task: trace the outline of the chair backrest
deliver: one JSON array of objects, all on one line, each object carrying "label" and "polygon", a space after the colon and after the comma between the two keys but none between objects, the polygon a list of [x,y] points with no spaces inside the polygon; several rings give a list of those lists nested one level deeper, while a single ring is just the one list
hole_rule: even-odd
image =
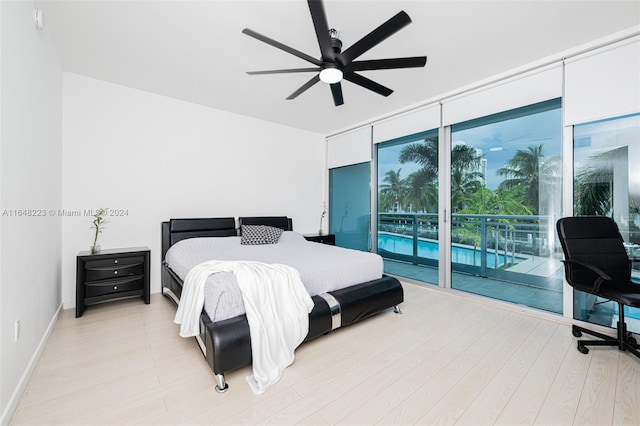
[{"label": "chair backrest", "polygon": [[[617,224],[610,217],[596,216],[583,216],[562,218],[558,220],[556,225],[558,236],[564,252],[565,258],[576,260],[593,265],[605,272],[616,282],[629,282],[631,274],[630,263]],[[578,265],[565,263],[565,275],[569,284],[579,286],[590,286],[597,277],[595,273]]]}]

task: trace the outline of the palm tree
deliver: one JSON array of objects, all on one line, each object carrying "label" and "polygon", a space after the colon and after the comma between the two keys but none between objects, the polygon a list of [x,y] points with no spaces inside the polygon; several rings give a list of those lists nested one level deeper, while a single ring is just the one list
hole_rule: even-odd
[{"label": "palm tree", "polygon": [[380,191],[381,199],[387,204],[391,201],[391,206],[387,205],[385,206],[385,210],[389,210],[398,211],[400,207],[400,200],[401,196],[404,191],[404,183],[400,176],[402,169],[401,168],[396,171],[390,170],[386,172],[383,182],[380,186]]},{"label": "palm tree", "polygon": [[[415,198],[421,192],[425,193],[420,199],[430,200],[426,205],[427,211],[435,211],[437,207],[438,161],[438,140],[436,136],[417,143],[413,143],[403,148],[399,157],[400,163],[414,162],[422,166],[411,179],[407,187]],[[483,175],[480,170],[480,162],[482,157],[474,147],[462,144],[453,147],[451,160],[452,176],[452,203],[458,211],[464,207],[462,200],[481,186]]]},{"label": "palm tree", "polygon": [[437,181],[438,173],[438,137],[430,137],[421,142],[409,144],[401,150],[399,157],[400,163],[414,162],[423,167],[416,172],[418,175],[414,181],[424,183]]},{"label": "palm tree", "polygon": [[505,189],[499,189],[492,191],[484,185],[465,200],[466,208],[459,212],[463,214],[485,214],[489,213],[499,215],[531,215],[531,210],[524,202],[524,197],[520,187],[516,187]]},{"label": "palm tree", "polygon": [[576,175],[577,187],[575,193],[575,214],[580,215],[596,215],[609,216],[613,207],[612,200],[612,196],[613,170],[604,168],[585,168]]},{"label": "palm tree", "polygon": [[470,172],[476,172],[480,173],[479,177],[483,177],[481,175],[480,168],[482,156],[475,147],[462,143],[452,146],[451,163],[451,169],[464,170]]},{"label": "palm tree", "polygon": [[413,206],[415,211],[433,212],[437,211],[437,193],[438,171],[438,137],[432,137],[420,142],[409,144],[402,149],[399,156],[399,162],[404,163],[413,162],[421,166],[419,170],[411,174],[406,181],[406,187],[408,199]]},{"label": "palm tree", "polygon": [[505,167],[498,169],[497,175],[508,177],[500,184],[499,188],[504,189],[519,187],[524,190],[525,202],[531,209],[534,214],[538,213],[540,209],[540,192],[541,186],[548,187],[556,184],[559,177],[560,163],[558,157],[553,157],[546,162],[543,152],[543,145],[530,146],[525,150],[518,150]]},{"label": "palm tree", "polygon": [[395,204],[395,197],[390,193],[380,193],[378,199],[378,212],[391,212]]},{"label": "palm tree", "polygon": [[574,191],[575,196],[574,213],[578,215],[599,215],[613,217],[618,223],[626,238],[626,232],[629,231],[630,242],[636,242],[632,236],[640,226],[640,199],[627,190],[628,195],[622,195],[625,199],[616,199],[616,186],[632,185],[632,181],[626,182],[631,176],[626,177],[616,176],[616,172],[625,173],[629,167],[633,167],[629,162],[629,153],[627,145],[598,153],[589,157],[585,166],[576,171]]},{"label": "palm tree", "polygon": [[472,146],[464,144],[459,144],[452,147],[451,164],[451,202],[454,212],[465,209],[465,202],[470,196],[481,188],[484,176],[481,171],[481,163],[482,155]]},{"label": "palm tree", "polygon": [[438,205],[438,190],[437,181],[424,181],[425,175],[418,172],[414,172],[407,177],[405,181],[406,182],[405,189],[406,204],[411,205],[413,212],[436,212]]},{"label": "palm tree", "polygon": [[612,193],[614,182],[614,166],[621,162],[626,163],[628,153],[623,149],[614,149],[594,155],[589,158],[585,167],[576,173],[575,204],[575,213],[579,215],[604,215],[609,216],[612,214],[613,204]]}]

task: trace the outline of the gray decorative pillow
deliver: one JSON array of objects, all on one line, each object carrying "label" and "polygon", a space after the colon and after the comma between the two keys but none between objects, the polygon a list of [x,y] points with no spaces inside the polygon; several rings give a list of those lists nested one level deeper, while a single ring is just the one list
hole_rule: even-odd
[{"label": "gray decorative pillow", "polygon": [[255,245],[266,244],[265,236],[264,227],[263,225],[241,225],[241,245]]},{"label": "gray decorative pillow", "polygon": [[273,244],[277,243],[283,231],[282,229],[274,227],[262,225],[241,225],[241,245],[252,245]]},{"label": "gray decorative pillow", "polygon": [[276,244],[278,241],[283,232],[283,230],[279,228],[275,227],[268,226],[264,226],[265,234],[265,238],[266,244]]}]

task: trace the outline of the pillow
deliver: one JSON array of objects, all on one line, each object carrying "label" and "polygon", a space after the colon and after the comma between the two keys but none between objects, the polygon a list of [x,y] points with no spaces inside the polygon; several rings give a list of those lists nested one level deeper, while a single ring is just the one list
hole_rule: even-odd
[{"label": "pillow", "polygon": [[275,227],[268,226],[264,226],[265,234],[265,238],[266,244],[274,244],[278,242],[281,235],[282,235],[283,231],[282,229]]},{"label": "pillow", "polygon": [[273,244],[277,243],[283,231],[282,229],[274,227],[262,225],[241,225],[241,245],[252,245]]},{"label": "pillow", "polygon": [[241,245],[255,245],[266,244],[265,239],[263,227],[262,225],[241,225]]}]

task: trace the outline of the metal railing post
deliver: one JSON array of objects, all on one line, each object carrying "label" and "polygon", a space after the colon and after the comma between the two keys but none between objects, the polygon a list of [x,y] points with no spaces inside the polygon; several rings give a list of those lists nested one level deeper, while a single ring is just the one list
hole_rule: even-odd
[{"label": "metal railing post", "polygon": [[413,231],[412,229],[413,237],[413,264],[417,265],[418,263],[418,224],[417,215],[413,213]]},{"label": "metal railing post", "polygon": [[481,220],[480,234],[481,242],[480,241],[481,249],[481,259],[480,272],[480,276],[485,277],[487,268],[487,249],[486,226],[486,217],[482,215]]}]

